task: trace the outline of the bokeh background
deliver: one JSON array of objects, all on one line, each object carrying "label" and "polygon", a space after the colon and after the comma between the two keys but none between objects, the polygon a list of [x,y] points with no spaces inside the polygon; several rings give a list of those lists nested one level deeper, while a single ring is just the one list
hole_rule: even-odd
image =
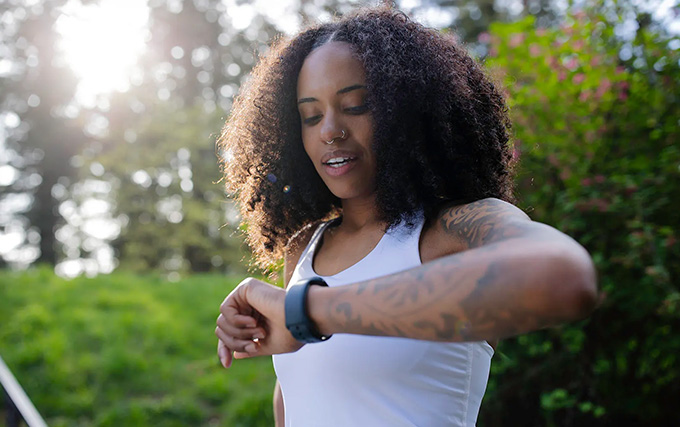
[{"label": "bokeh background", "polygon": [[[238,228],[238,212],[220,185],[219,157],[214,142],[244,79],[272,39],[293,33],[306,24],[344,14],[364,3],[345,0],[0,0],[0,353],[50,426],[101,426],[272,425],[271,392],[275,380],[270,360],[238,361],[228,373],[218,366],[213,331],[219,303],[247,272],[249,257]],[[680,7],[676,0],[440,0],[401,0],[395,5],[427,26],[456,33],[505,88],[514,124],[514,152],[518,162],[517,195],[519,204],[532,218],[552,225],[574,237],[592,253],[598,269],[603,301],[588,320],[503,341],[497,350],[478,426],[680,425],[677,409],[680,393],[680,38]]]}]

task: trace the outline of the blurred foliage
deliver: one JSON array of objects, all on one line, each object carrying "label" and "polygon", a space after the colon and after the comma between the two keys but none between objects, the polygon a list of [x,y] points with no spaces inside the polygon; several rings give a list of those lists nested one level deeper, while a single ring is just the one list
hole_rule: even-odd
[{"label": "blurred foliage", "polygon": [[273,418],[271,399],[275,378],[270,358],[236,361],[228,372],[221,367],[216,355],[216,338],[213,332],[220,302],[239,280],[216,275],[197,276],[175,283],[165,281],[156,276],[143,277],[127,274],[100,276],[96,279],[79,278],[69,281],[59,278],[47,267],[22,273],[0,272],[0,353],[42,415],[50,426],[195,426],[204,425],[237,426],[271,426]]},{"label": "blurred foliage", "polygon": [[[21,265],[20,258],[36,259],[40,257],[43,262],[55,263],[57,259],[54,231],[61,220],[57,213],[57,201],[51,196],[51,189],[58,181],[74,177],[77,173],[68,160],[84,148],[88,139],[82,128],[82,120],[65,121],[67,114],[65,107],[74,95],[78,81],[65,62],[59,58],[55,49],[57,9],[65,4],[65,0],[54,0],[45,2],[35,2],[31,5],[0,1],[0,57],[4,70],[0,74],[0,166],[10,166],[13,170],[14,178],[0,186],[0,227],[0,232],[13,232],[23,230],[24,247],[0,258],[0,267],[7,261]],[[14,123],[8,124],[8,115]]]},{"label": "blurred foliage", "polygon": [[116,131],[111,139],[117,142],[104,149],[94,160],[102,164],[106,172],[100,179],[111,182],[113,189],[110,196],[115,200],[113,214],[123,222],[122,234],[113,242],[121,267],[131,271],[199,272],[212,270],[245,271],[241,266],[248,253],[242,246],[237,227],[238,216],[232,202],[225,197],[216,163],[218,159],[209,133],[211,129],[219,129],[222,119],[218,114],[207,114],[201,107],[173,110],[159,108],[144,117],[136,127],[133,141],[126,144],[122,130]]},{"label": "blurred foliage", "polygon": [[645,27],[643,15],[636,34],[628,40],[618,39],[604,9],[570,15],[561,27],[539,29],[532,17],[513,24],[494,24],[482,38],[490,44],[488,63],[507,87],[515,133],[515,153],[519,160],[518,199],[533,219],[553,225],[578,240],[590,251],[598,269],[602,303],[592,317],[584,322],[521,337],[502,343],[492,366],[491,383],[480,414],[480,425],[551,425],[568,426],[601,425],[669,425],[680,420],[676,410],[680,387],[680,242],[680,201],[677,194],[680,187],[680,66],[679,39]]}]

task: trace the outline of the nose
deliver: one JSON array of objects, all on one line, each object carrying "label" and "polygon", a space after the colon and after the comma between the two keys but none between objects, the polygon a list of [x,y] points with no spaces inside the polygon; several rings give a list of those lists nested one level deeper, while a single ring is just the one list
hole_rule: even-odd
[{"label": "nose", "polygon": [[334,141],[338,141],[344,138],[343,126],[336,114],[332,112],[327,112],[324,116],[322,120],[320,131],[320,138],[324,143],[329,144]]}]

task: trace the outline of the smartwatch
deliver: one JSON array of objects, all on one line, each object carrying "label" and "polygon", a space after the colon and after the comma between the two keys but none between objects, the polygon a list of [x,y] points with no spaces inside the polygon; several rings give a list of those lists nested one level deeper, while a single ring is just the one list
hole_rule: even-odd
[{"label": "smartwatch", "polygon": [[308,305],[308,293],[310,285],[328,286],[324,280],[318,277],[313,278],[301,280],[289,286],[286,291],[285,302],[285,322],[287,328],[296,340],[306,343],[315,343],[325,341],[333,335],[321,335],[309,316]]}]

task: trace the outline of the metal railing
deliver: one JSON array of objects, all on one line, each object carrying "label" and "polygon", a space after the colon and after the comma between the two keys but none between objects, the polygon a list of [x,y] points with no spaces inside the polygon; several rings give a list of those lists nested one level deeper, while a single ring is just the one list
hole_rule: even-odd
[{"label": "metal railing", "polygon": [[7,427],[18,427],[22,418],[29,427],[47,427],[47,425],[25,392],[3,360],[0,355],[0,384],[4,390],[6,406]]}]

